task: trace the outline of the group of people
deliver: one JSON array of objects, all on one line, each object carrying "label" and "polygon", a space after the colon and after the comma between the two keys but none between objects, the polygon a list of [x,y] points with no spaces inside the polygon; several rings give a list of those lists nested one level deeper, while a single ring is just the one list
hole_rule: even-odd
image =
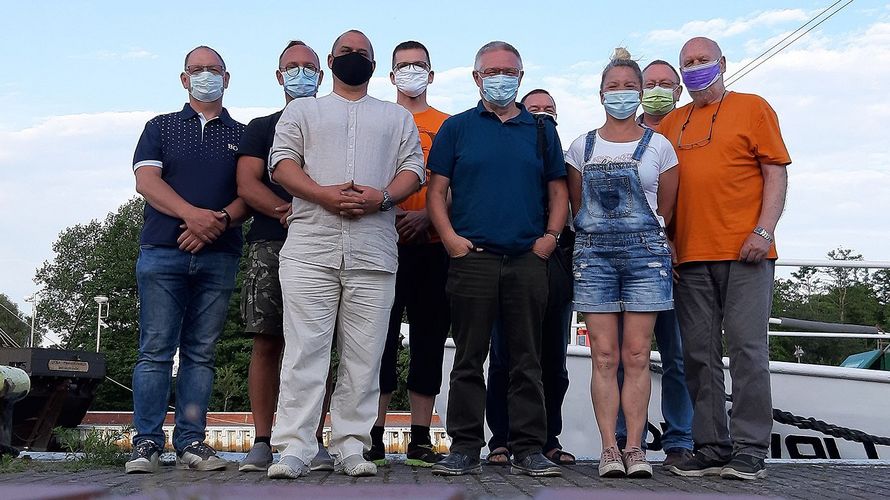
[{"label": "group of people", "polygon": [[[335,40],[325,63],[333,75],[333,93],[315,97],[325,72],[317,52],[301,41],[290,42],[279,57],[276,76],[285,93],[285,109],[242,125],[231,118],[221,102],[230,77],[221,55],[207,46],[188,52],[180,80],[190,99],[181,111],[150,119],[138,143],[133,162],[137,191],[147,199],[136,272],[140,298],[140,349],[133,375],[135,435],[127,472],[154,472],[166,440],[162,428],[170,395],[174,351],[179,350],[173,442],[179,467],[215,471],[227,465],[203,439],[214,374],[214,346],[221,333],[239,265],[242,222],[251,217],[248,262],[241,293],[246,332],[254,337],[247,384],[257,437],[239,470],[266,471],[270,478],[297,478],[314,470],[336,470],[352,476],[373,475],[386,461],[383,439],[386,412],[394,389],[402,320],[408,317],[410,360],[407,380],[412,422],[406,462],[446,476],[480,473],[486,416],[492,433],[486,462],[532,476],[555,476],[576,458],[561,445],[562,405],[569,383],[565,355],[573,309],[582,314],[591,338],[591,399],[603,446],[598,473],[605,477],[651,477],[645,450],[650,389],[649,360],[653,331],[662,362],[665,467],[676,475],[763,478],[772,422],[766,329],[771,302],[775,251],[773,232],[783,209],[789,159],[773,109],[759,96],[726,91],[723,81],[726,62],[717,43],[705,38],[690,39],[679,53],[679,71],[662,59],[642,68],[620,48],[603,71],[599,96],[607,115],[605,123],[575,139],[565,152],[556,130],[556,104],[547,90],[535,89],[516,101],[524,72],[518,49],[503,41],[490,42],[477,51],[472,75],[481,97],[478,106],[450,117],[426,102],[434,74],[428,49],[416,40],[398,44],[392,54],[390,79],[396,88],[396,103],[377,100],[366,93],[377,63],[371,42],[361,31],[349,30]],[[442,382],[443,354],[449,331],[456,345],[445,422],[452,444],[448,455],[437,454],[430,440],[431,411]],[[733,410],[727,426],[722,358],[724,333],[730,362]],[[325,448],[321,433],[329,411],[332,437]],[[693,102],[674,110],[685,85]],[[334,348],[340,354],[334,385],[331,358]],[[482,368],[489,358],[488,384]]]}]

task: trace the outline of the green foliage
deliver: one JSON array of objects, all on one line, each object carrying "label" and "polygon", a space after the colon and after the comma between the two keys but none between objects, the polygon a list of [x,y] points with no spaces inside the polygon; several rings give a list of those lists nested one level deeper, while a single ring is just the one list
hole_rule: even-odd
[{"label": "green foliage", "polygon": [[[0,331],[13,339],[18,345],[23,347],[27,345],[30,335],[30,317],[25,316],[16,303],[11,300],[7,295],[0,293]],[[41,332],[35,328],[35,345],[39,345],[41,337]],[[4,341],[0,338],[0,346],[4,346]]]},{"label": "green foliage", "polygon": [[78,429],[56,427],[53,432],[58,443],[68,454],[68,458],[72,467],[78,469],[105,467],[115,467],[122,466],[126,460],[126,455],[116,443],[125,438],[129,429],[113,430],[107,430],[91,429],[86,432],[82,432]]},{"label": "green foliage", "polygon": [[[772,316],[816,321],[875,326],[887,331],[890,308],[890,270],[871,272],[867,269],[801,267],[787,279],[778,279],[775,286]],[[817,364],[838,365],[849,355],[874,348],[874,341],[863,339],[817,339],[772,337],[770,341],[771,360],[796,361],[793,354],[798,344],[804,351],[803,362]],[[839,248],[828,252],[827,257],[833,260],[863,260],[862,254],[856,254],[850,249]]]}]

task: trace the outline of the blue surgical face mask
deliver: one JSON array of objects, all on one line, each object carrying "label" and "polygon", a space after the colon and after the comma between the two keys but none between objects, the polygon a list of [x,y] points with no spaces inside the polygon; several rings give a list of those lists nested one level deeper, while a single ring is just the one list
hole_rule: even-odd
[{"label": "blue surgical face mask", "polygon": [[218,75],[208,71],[204,71],[196,75],[189,75],[189,94],[200,102],[212,102],[221,98],[223,94],[224,81],[222,75]]},{"label": "blue surgical face mask", "polygon": [[499,107],[505,107],[516,98],[519,85],[519,76],[497,75],[482,78],[482,87],[481,91],[483,99]]},{"label": "blue surgical face mask", "polygon": [[305,69],[301,68],[296,76],[292,76],[287,72],[282,72],[285,92],[292,98],[297,98],[314,96],[317,92],[318,84],[318,73],[312,76],[307,75]]},{"label": "blue surgical face mask", "polygon": [[634,115],[641,102],[640,96],[640,92],[635,90],[622,90],[620,91],[608,91],[603,93],[603,104],[607,113],[611,116],[617,119],[622,120]]}]

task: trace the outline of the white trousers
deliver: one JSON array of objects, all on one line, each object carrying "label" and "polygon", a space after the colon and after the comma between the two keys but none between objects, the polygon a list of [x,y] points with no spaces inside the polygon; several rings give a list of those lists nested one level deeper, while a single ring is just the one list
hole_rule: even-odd
[{"label": "white trousers", "polygon": [[379,374],[394,294],[396,274],[379,271],[334,269],[282,258],[279,273],[283,297],[285,346],[281,365],[279,398],[271,442],[283,455],[295,456],[308,465],[317,452],[316,430],[323,403],[335,323],[337,328],[337,345],[340,357],[336,386],[331,399],[332,436],[329,449],[336,459],[341,460],[370,448],[370,431],[377,417],[379,393]]}]

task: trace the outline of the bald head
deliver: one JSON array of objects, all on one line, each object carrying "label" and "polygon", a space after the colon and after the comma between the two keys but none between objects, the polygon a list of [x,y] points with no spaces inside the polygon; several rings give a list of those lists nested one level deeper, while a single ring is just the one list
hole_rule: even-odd
[{"label": "bald head", "polygon": [[368,37],[361,31],[353,29],[346,32],[337,37],[332,47],[331,55],[336,57],[345,53],[354,52],[360,52],[370,60],[374,61],[374,54],[372,45]]},{"label": "bald head", "polygon": [[685,68],[707,62],[718,60],[722,57],[722,52],[718,44],[714,41],[705,37],[695,37],[685,43],[680,52],[680,58],[679,63],[681,68]]}]

